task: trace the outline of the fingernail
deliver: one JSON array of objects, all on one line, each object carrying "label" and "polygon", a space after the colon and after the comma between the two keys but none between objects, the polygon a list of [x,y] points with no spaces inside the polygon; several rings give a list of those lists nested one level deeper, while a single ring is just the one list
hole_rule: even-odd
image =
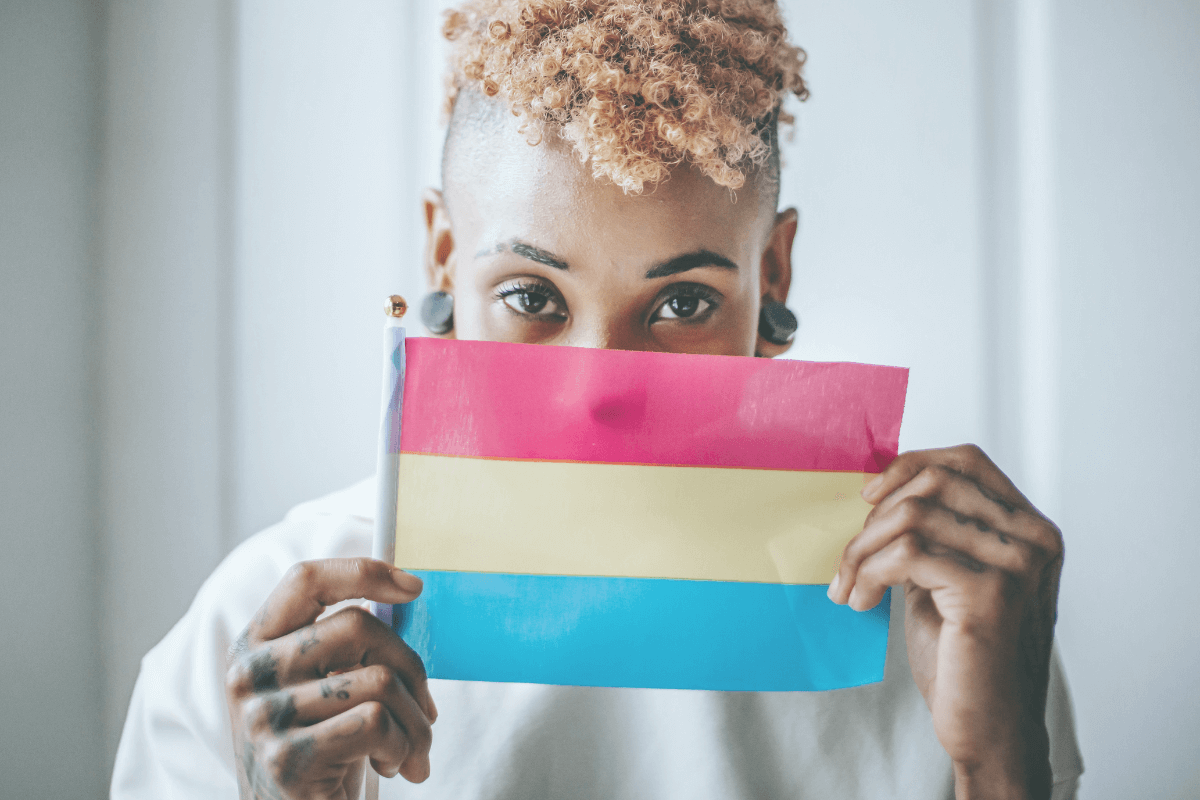
[{"label": "fingernail", "polygon": [[862,488],[861,495],[864,499],[870,501],[883,483],[883,475],[879,474]]},{"label": "fingernail", "polygon": [[423,582],[419,577],[406,572],[396,567],[393,571],[393,579],[398,586],[405,591],[410,593],[419,594],[423,587]]},{"label": "fingernail", "polygon": [[432,695],[428,695],[428,700],[430,708],[431,714],[430,719],[431,723],[436,722],[438,715],[438,710],[436,704],[433,699]]},{"label": "fingernail", "polygon": [[836,603],[837,602],[836,597],[837,592],[840,581],[840,573],[834,577],[829,586],[827,592],[828,597]]}]

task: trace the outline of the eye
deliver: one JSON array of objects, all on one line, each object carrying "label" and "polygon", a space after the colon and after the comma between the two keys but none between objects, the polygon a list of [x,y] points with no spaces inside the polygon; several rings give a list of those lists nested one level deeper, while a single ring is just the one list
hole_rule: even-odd
[{"label": "eye", "polygon": [[670,299],[660,308],[659,317],[663,319],[676,318],[689,318],[707,309],[711,304],[707,300],[697,297],[679,295]]},{"label": "eye", "polygon": [[553,288],[537,282],[513,282],[502,285],[497,291],[497,296],[508,308],[517,313],[540,318],[565,318],[565,305],[558,294]]},{"label": "eye", "polygon": [[690,320],[697,321],[704,318],[717,307],[717,296],[714,290],[697,284],[674,287],[668,296],[657,309],[652,316],[651,322],[663,320]]}]

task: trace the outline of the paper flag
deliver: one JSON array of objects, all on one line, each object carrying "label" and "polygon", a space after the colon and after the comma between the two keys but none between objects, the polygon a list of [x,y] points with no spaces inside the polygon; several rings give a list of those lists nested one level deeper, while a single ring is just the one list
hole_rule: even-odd
[{"label": "paper flag", "polygon": [[385,425],[385,449],[396,455],[394,562],[425,580],[419,600],[395,609],[394,625],[436,678],[602,686],[764,691],[837,689],[881,680],[887,641],[888,602],[864,614],[830,602],[825,593],[845,545],[861,528],[869,507],[860,497],[861,486],[896,456],[908,371],[894,367],[424,339],[404,340],[401,332],[392,366],[394,419]]}]

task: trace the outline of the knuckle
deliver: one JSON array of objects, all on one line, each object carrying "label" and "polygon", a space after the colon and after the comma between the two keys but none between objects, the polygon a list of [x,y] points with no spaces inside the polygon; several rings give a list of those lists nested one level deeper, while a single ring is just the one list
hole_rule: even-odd
[{"label": "knuckle", "polygon": [[262,764],[268,773],[277,783],[286,784],[292,782],[291,766],[296,760],[296,745],[287,740],[275,739],[265,744],[262,749]]},{"label": "knuckle", "polygon": [[270,714],[267,699],[260,697],[252,697],[242,703],[242,722],[245,729],[254,732],[260,732],[266,729]]},{"label": "knuckle", "polygon": [[307,773],[318,756],[314,739],[310,736],[301,735],[288,738],[275,738],[268,743],[265,752],[265,764],[270,775],[282,786],[297,786],[303,784]]},{"label": "knuckle", "polygon": [[253,678],[247,654],[243,653],[236,657],[227,669],[225,676],[225,687],[226,695],[231,698],[241,698],[253,694]]},{"label": "knuckle", "polygon": [[1045,542],[1046,549],[1054,556],[1060,555],[1064,549],[1064,541],[1061,529],[1054,523],[1049,520],[1044,520],[1040,527],[1038,540]]},{"label": "knuckle", "polygon": [[897,556],[903,560],[914,560],[925,552],[925,545],[923,537],[912,530],[901,535],[897,540]]},{"label": "knuckle", "polygon": [[961,457],[965,459],[968,463],[978,463],[987,458],[983,449],[975,443],[966,443],[955,448]]},{"label": "knuckle", "polygon": [[395,675],[391,670],[382,665],[370,665],[360,670],[359,681],[365,693],[373,697],[381,697],[390,691],[395,683]]},{"label": "knuckle", "polygon": [[362,637],[371,630],[376,621],[372,615],[360,606],[350,606],[339,612],[341,624],[347,627],[350,634],[356,638]]},{"label": "knuckle", "polygon": [[919,524],[926,518],[929,512],[929,501],[924,497],[917,495],[911,495],[902,499],[898,505],[898,511],[901,520],[906,528]]},{"label": "knuckle", "polygon": [[308,590],[313,588],[316,582],[319,569],[315,561],[301,561],[290,567],[285,575],[284,582],[294,586],[301,590]]},{"label": "knuckle", "polygon": [[942,488],[962,478],[962,473],[948,465],[939,463],[928,466],[923,472],[927,474],[929,482],[936,488]]},{"label": "knuckle", "polygon": [[852,569],[856,568],[863,558],[864,544],[861,536],[857,536],[848,543],[843,552],[841,564],[841,567],[848,567]]},{"label": "knuckle", "polygon": [[364,729],[368,734],[378,737],[386,733],[390,724],[390,714],[381,702],[375,701],[369,701],[359,705],[359,712],[363,721]]},{"label": "knuckle", "polygon": [[1019,546],[1014,548],[1010,556],[1012,563],[1011,567],[1014,572],[1021,575],[1029,575],[1037,570],[1042,560],[1034,549],[1028,546]]}]

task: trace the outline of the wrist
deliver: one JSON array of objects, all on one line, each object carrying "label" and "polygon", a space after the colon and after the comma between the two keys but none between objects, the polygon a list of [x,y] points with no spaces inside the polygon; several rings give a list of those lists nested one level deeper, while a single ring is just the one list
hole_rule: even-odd
[{"label": "wrist", "polygon": [[955,800],[1042,800],[1049,797],[1048,791],[1037,791],[1026,778],[1023,770],[1015,765],[994,763],[966,765],[954,763]]},{"label": "wrist", "polygon": [[1027,726],[1020,736],[1005,744],[997,742],[986,757],[974,762],[953,762],[956,800],[1048,800],[1051,794],[1052,773],[1049,761],[1049,743],[1045,725]]}]

